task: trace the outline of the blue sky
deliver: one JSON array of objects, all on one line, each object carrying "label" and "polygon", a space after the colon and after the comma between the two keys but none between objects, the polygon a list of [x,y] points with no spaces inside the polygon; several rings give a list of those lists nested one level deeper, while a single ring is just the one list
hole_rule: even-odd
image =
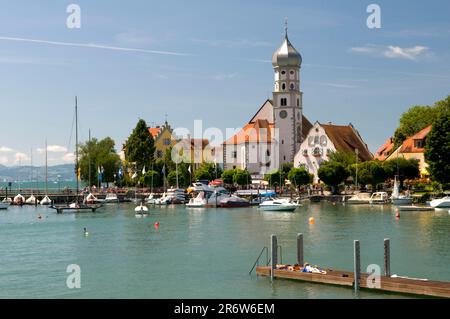
[{"label": "blue sky", "polygon": [[[270,61],[272,54],[281,44],[285,17],[289,18],[289,39],[303,56],[302,83],[304,113],[310,120],[343,124],[354,123],[373,153],[395,129],[400,115],[412,105],[430,104],[450,94],[450,2],[444,0],[426,1],[308,1],[127,1],[0,1],[0,111],[2,122],[0,130],[0,164],[13,165],[29,163],[30,149],[34,154],[34,164],[43,164],[42,150],[46,137],[50,148],[50,164],[70,162],[75,139],[71,134],[75,94],[79,97],[81,139],[87,139],[89,127],[96,138],[110,136],[121,146],[139,118],[143,118],[150,124],[163,122],[166,114],[173,127],[192,128],[194,119],[203,119],[203,127],[234,128],[242,126],[271,94],[273,83],[273,71]],[[71,2],[81,6],[81,29],[67,29],[66,24],[66,8]],[[371,2],[381,6],[382,29],[368,29],[366,8]]]}]

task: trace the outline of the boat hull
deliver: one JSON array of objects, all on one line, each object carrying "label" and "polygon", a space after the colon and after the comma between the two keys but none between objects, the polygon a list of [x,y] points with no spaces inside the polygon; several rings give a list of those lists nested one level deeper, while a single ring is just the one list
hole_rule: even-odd
[{"label": "boat hull", "polygon": [[260,209],[264,211],[277,211],[292,212],[296,210],[297,208],[297,206],[285,205],[271,205],[263,206],[259,205]]},{"label": "boat hull", "polygon": [[393,198],[392,200],[392,204],[397,206],[404,205],[411,205],[413,203],[413,199],[411,198]]}]

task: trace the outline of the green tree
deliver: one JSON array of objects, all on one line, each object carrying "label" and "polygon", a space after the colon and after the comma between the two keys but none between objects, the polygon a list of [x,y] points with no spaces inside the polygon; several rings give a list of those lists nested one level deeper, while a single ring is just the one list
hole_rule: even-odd
[{"label": "green tree", "polygon": [[401,145],[405,139],[415,134],[426,127],[433,124],[439,117],[439,114],[443,111],[450,108],[450,96],[447,96],[447,98],[443,100],[437,102],[432,106],[414,106],[404,113],[402,115],[400,119],[400,124],[394,134],[394,139],[395,149]]},{"label": "green tree", "polygon": [[86,182],[91,181],[92,184],[97,184],[98,176],[98,167],[103,168],[102,182],[110,183],[111,182],[115,182],[115,175],[116,173],[116,179],[120,164],[120,158],[115,150],[115,143],[109,136],[99,141],[98,139],[94,138],[83,144],[79,145],[79,150],[80,156],[79,163],[81,179]]},{"label": "green tree", "polygon": [[230,185],[234,183],[234,176],[236,171],[234,170],[236,169],[231,169],[229,170],[224,170],[221,176],[222,180],[223,180],[224,184],[226,184]]},{"label": "green tree", "polygon": [[285,182],[286,176],[282,170],[278,170],[271,173],[265,175],[265,180],[269,182],[270,185],[284,186],[285,184]]},{"label": "green tree", "polygon": [[147,187],[151,187],[153,182],[153,187],[159,187],[163,186],[162,173],[159,172],[154,170],[150,170],[146,172],[146,173],[142,178],[141,176],[140,183],[141,185],[145,185]]},{"label": "green tree", "polygon": [[211,181],[212,180],[216,178],[216,171],[217,173],[217,177],[221,176],[222,172],[221,168],[217,166],[212,163],[203,163],[195,172],[195,179],[199,180],[203,179]]},{"label": "green tree", "polygon": [[313,181],[313,175],[308,172],[305,168],[301,167],[302,168],[292,168],[288,174],[288,178],[292,185],[294,185],[299,191],[301,186],[307,185],[312,183]]},{"label": "green tree", "polygon": [[395,176],[398,175],[402,187],[403,187],[403,183],[405,179],[414,179],[419,177],[419,161],[415,159],[407,159],[398,157],[398,159],[394,159],[387,161],[383,162],[383,166],[385,171],[385,177],[388,178],[394,179]]},{"label": "green tree", "polygon": [[130,136],[128,138],[124,146],[125,152],[125,157],[128,162],[136,163],[136,167],[135,167],[137,171],[142,171],[144,166],[148,169],[154,161],[154,155],[155,151],[154,140],[148,129],[146,122],[144,120],[140,119],[137,124]]},{"label": "green tree", "polygon": [[284,163],[281,165],[281,169],[284,175],[284,176],[288,176],[289,173],[294,167],[293,163],[287,162],[289,163]]},{"label": "green tree", "polygon": [[[384,167],[383,163],[377,160],[369,161],[358,164],[358,180],[359,184],[366,185],[368,184],[371,185],[373,191],[375,191],[377,185],[385,181],[388,175]],[[351,167],[354,168],[354,166]]]},{"label": "green tree", "polygon": [[338,193],[338,186],[349,176],[349,172],[343,164],[336,162],[323,162],[318,171],[318,175],[321,180],[328,186],[332,187],[334,194]]},{"label": "green tree", "polygon": [[234,183],[240,186],[248,185],[251,184],[252,180],[250,173],[246,170],[238,169],[236,169],[234,173],[233,180]]},{"label": "green tree", "polygon": [[340,163],[345,167],[347,167],[351,165],[356,163],[356,155],[355,153],[351,153],[340,151],[336,151],[331,153],[328,155],[328,161],[331,162],[335,162]]},{"label": "green tree", "polygon": [[[425,149],[425,159],[429,166],[429,171],[433,180],[434,180],[445,185],[450,183],[450,111],[448,107],[441,112],[439,119],[434,122],[431,132],[428,134]],[[450,96],[446,99],[449,100]]]}]

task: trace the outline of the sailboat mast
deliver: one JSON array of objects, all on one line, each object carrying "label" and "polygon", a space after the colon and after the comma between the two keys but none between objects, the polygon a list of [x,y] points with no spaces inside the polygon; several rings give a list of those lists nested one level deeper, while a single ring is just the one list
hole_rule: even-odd
[{"label": "sailboat mast", "polygon": [[79,168],[78,155],[78,116],[77,99],[77,95],[75,98],[75,117],[76,135],[76,142],[75,146],[76,160],[76,183],[77,197],[78,199],[79,187],[78,172]]},{"label": "sailboat mast", "polygon": [[88,149],[89,165],[89,192],[91,188],[91,149],[90,151],[91,145],[91,131],[89,128],[89,144]]},{"label": "sailboat mast", "polygon": [[46,195],[48,195],[48,155],[47,144],[47,140],[45,140],[45,173],[46,189]]}]

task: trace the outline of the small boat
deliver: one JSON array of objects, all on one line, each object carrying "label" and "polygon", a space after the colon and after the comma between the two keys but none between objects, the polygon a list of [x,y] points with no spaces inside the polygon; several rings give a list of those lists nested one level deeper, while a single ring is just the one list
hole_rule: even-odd
[{"label": "small boat", "polygon": [[220,202],[225,199],[230,198],[230,194],[225,188],[221,187],[217,187],[212,190],[208,190],[200,191],[197,197],[191,199],[186,205],[188,207],[215,207],[219,206]]},{"label": "small boat", "polygon": [[91,193],[90,192],[84,200],[84,203],[87,204],[94,204],[104,202],[104,200],[99,200],[96,196]]},{"label": "small boat", "polygon": [[244,207],[248,207],[251,205],[249,201],[245,199],[236,196],[232,196],[221,200],[219,203],[219,206],[225,208],[231,208]]},{"label": "small boat", "polygon": [[135,216],[138,217],[144,217],[142,216],[148,214],[148,209],[145,205],[144,206],[142,202],[140,205],[135,208]]},{"label": "small boat", "polygon": [[40,205],[51,205],[52,201],[47,195],[40,201]]},{"label": "small boat", "polygon": [[75,213],[90,212],[95,213],[97,209],[101,208],[103,206],[101,205],[86,205],[75,202],[68,205],[53,205],[49,207],[57,211],[57,214],[61,214],[65,211],[67,211]]},{"label": "small boat", "polygon": [[33,195],[31,195],[25,202],[25,204],[29,205],[33,205],[37,204],[38,201],[37,200],[35,196]]},{"label": "small boat", "polygon": [[433,211],[436,210],[432,207],[422,206],[417,206],[411,205],[409,206],[398,206],[398,210],[401,211]]},{"label": "small boat", "polygon": [[118,203],[119,201],[118,196],[114,193],[108,193],[105,198],[104,203]]},{"label": "small boat", "polygon": [[9,198],[4,198],[2,201],[2,203],[6,203],[11,204],[13,203],[13,200],[12,199],[8,197]]},{"label": "small boat", "polygon": [[437,199],[430,201],[430,206],[434,208],[450,208],[450,196],[445,196],[445,197],[438,199]]},{"label": "small boat", "polygon": [[390,200],[389,199],[388,194],[385,192],[374,192],[370,198],[369,203],[373,205],[374,204],[388,204]]},{"label": "small boat", "polygon": [[154,195],[152,192],[145,200],[146,203],[149,204],[153,204],[153,205],[157,203],[157,199],[153,197],[155,196]]},{"label": "small boat", "polygon": [[10,203],[6,202],[2,202],[4,201],[0,202],[0,210],[4,210],[8,209],[8,208],[10,205]]},{"label": "small boat", "polygon": [[399,185],[397,179],[397,177],[395,177],[394,182],[393,192],[391,198],[393,206],[394,205],[411,205],[413,201],[413,199],[411,196],[407,195],[401,195],[399,192]]},{"label": "small boat", "polygon": [[21,205],[25,203],[25,197],[24,197],[20,194],[18,194],[18,195],[14,197],[13,202],[14,205]]},{"label": "small boat", "polygon": [[368,193],[358,193],[349,198],[346,202],[346,204],[369,204],[370,202],[370,194]]},{"label": "small boat", "polygon": [[164,205],[175,204],[184,204],[186,200],[186,196],[185,191],[184,189],[174,188],[170,188],[172,189],[168,189],[166,195],[162,197],[159,201],[156,201],[156,204]]},{"label": "small boat", "polygon": [[289,211],[291,212],[295,210],[300,206],[286,199],[270,199],[272,200],[267,200],[261,203],[259,206],[262,210],[267,211]]}]

